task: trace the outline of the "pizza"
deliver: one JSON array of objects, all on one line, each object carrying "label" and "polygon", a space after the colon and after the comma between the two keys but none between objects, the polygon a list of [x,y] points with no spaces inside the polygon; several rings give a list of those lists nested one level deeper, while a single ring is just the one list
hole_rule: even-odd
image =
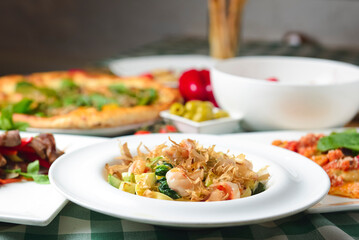
[{"label": "pizza", "polygon": [[122,78],[111,75],[95,73],[89,73],[82,71],[64,71],[62,72],[52,72],[36,73],[28,75],[13,75],[0,77],[0,110],[12,105],[13,111],[13,121],[28,122],[30,127],[37,128],[64,129],[90,129],[114,127],[146,122],[157,119],[160,111],[168,109],[171,104],[179,100],[180,96],[177,90],[168,88],[145,77]]},{"label": "pizza", "polygon": [[323,168],[329,176],[331,183],[329,194],[345,197],[354,198],[359,198],[359,137],[359,133],[348,131],[349,132],[337,133],[333,133],[327,136],[323,134],[316,134],[310,133],[302,137],[298,140],[291,141],[277,140],[273,141],[272,144],[298,153],[312,160]]}]

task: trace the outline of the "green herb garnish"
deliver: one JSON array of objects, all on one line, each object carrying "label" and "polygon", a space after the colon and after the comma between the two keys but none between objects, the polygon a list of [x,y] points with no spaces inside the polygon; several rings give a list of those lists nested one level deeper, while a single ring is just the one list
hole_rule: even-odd
[{"label": "green herb garnish", "polygon": [[10,169],[4,170],[8,173],[17,173],[27,178],[30,178],[34,180],[34,182],[41,184],[49,184],[50,182],[48,176],[43,174],[39,174],[40,167],[38,159],[28,164],[26,173],[20,171],[22,170],[18,169],[8,170]]},{"label": "green herb garnish", "polygon": [[79,87],[72,81],[74,80],[69,79],[65,78],[67,79],[63,79],[61,82],[60,88],[63,90],[77,90]]},{"label": "green herb garnish", "polygon": [[35,90],[36,90],[36,88],[33,84],[26,81],[21,81],[16,84],[15,91],[21,93],[29,93]]},{"label": "green herb garnish", "polygon": [[333,133],[328,136],[323,137],[319,139],[317,146],[317,149],[322,152],[325,152],[333,149],[344,148],[356,151],[359,151],[359,133],[356,132],[356,130],[350,130],[345,132],[337,133]]},{"label": "green herb garnish", "polygon": [[118,94],[130,94],[130,91],[125,85],[121,84],[113,84],[115,85],[110,85],[109,87],[110,91],[111,91]]}]

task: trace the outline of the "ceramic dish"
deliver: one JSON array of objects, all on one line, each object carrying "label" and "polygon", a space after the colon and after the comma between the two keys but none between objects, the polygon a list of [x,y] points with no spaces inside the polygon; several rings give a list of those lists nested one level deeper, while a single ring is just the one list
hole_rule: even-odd
[{"label": "ceramic dish", "polygon": [[[192,68],[201,69],[208,69],[212,67],[216,62],[216,60],[208,56],[202,55],[159,55],[157,56],[150,56],[127,58],[115,60],[109,62],[108,66],[111,71],[115,74],[119,76],[136,76],[150,73],[157,70],[168,70],[173,72],[175,76],[179,76],[182,72]],[[178,82],[176,81],[163,83],[170,87],[178,87]]]},{"label": "ceramic dish", "polygon": [[159,55],[157,56],[149,56],[128,58],[120,59],[109,62],[108,66],[113,73],[120,76],[135,76],[150,72],[157,69],[172,70],[176,72],[180,72],[186,70],[190,68],[210,68],[215,64],[216,60],[208,56],[202,55]]},{"label": "ceramic dish", "polygon": [[[250,131],[257,130],[263,131],[274,130],[302,130],[318,128],[327,128],[342,127],[352,119],[359,112],[359,94],[357,94],[359,87],[359,66],[336,61],[312,58],[279,56],[250,56],[229,59],[219,62],[211,69],[211,82],[215,98],[219,106],[231,114],[243,114],[242,128]],[[275,78],[279,81],[268,81],[268,78]]]},{"label": "ceramic dish", "polygon": [[[288,151],[271,146],[257,144],[252,142],[244,141],[240,145],[235,146],[219,137],[200,134],[152,134],[148,135],[123,137],[81,149],[61,157],[52,166],[49,174],[51,182],[59,192],[63,194],[70,200],[82,206],[101,213],[129,220],[157,225],[192,228],[202,228],[241,225],[272,220],[291,215],[302,211],[317,203],[325,196],[329,189],[330,183],[326,174],[320,167],[304,157]],[[127,142],[132,153],[136,154],[136,149],[140,142],[150,148],[169,141],[168,137],[175,141],[180,141],[186,138],[194,139],[206,147],[216,145],[215,151],[226,151],[230,148],[230,153],[236,154],[245,153],[247,158],[252,161],[255,170],[268,165],[268,170],[271,175],[267,190],[257,195],[246,198],[219,202],[189,202],[167,201],[142,197],[121,191],[111,186],[106,180],[104,167],[106,163],[112,163],[114,157],[120,155],[119,142]]]},{"label": "ceramic dish", "polygon": [[[328,134],[334,131],[342,131],[345,129],[334,129],[330,130],[323,130],[301,131],[276,131],[264,132],[244,133],[240,133],[220,136],[226,141],[234,142],[246,140],[250,141],[254,141],[262,144],[271,145],[272,141],[277,139],[284,140],[296,140],[310,132],[315,133],[321,133]],[[353,210],[359,210],[359,199],[355,199],[335,196],[331,195],[327,195],[317,204],[307,210],[307,212],[314,213],[321,213],[342,211]]]},{"label": "ceramic dish", "polygon": [[87,129],[57,129],[35,128],[27,128],[27,132],[47,133],[47,132],[63,134],[81,135],[92,136],[113,137],[132,132],[137,129],[144,126],[148,126],[151,125],[157,121],[155,119],[154,121],[150,121],[142,123],[134,124],[127,125],[123,126],[107,128]]},{"label": "ceramic dish", "polygon": [[187,119],[183,117],[172,114],[167,110],[160,112],[160,115],[163,119],[172,121],[172,122],[180,132],[187,133],[192,133],[215,134],[220,134],[231,133],[235,132],[239,130],[239,122],[242,117],[240,116],[232,116],[227,118],[223,118],[205,121],[201,122],[197,122]]},{"label": "ceramic dish", "polygon": [[[7,184],[3,186],[0,186],[0,222],[4,222],[30,225],[45,226],[50,223],[60,210],[64,207],[67,202],[66,198],[55,190],[52,185],[44,185],[31,182],[23,182],[17,183]],[[105,138],[86,137],[62,135],[55,135],[55,139],[58,147],[66,151],[66,154],[79,148],[106,140]],[[22,138],[36,135],[38,134],[21,133]]]}]

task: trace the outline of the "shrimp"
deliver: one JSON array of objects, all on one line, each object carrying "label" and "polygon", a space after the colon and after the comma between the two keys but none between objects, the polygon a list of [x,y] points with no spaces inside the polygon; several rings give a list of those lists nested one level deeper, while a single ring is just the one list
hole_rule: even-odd
[{"label": "shrimp", "polygon": [[144,160],[135,160],[131,165],[128,170],[129,173],[140,174],[145,173],[147,170],[146,161]]},{"label": "shrimp", "polygon": [[230,182],[219,182],[221,183],[212,184],[210,187],[212,190],[210,194],[208,199],[205,201],[213,201],[230,200],[240,198],[241,193],[239,188],[238,184],[237,184]]},{"label": "shrimp", "polygon": [[166,175],[167,182],[169,187],[183,197],[189,196],[190,195],[189,191],[193,191],[194,189],[194,185],[193,183],[181,168],[173,168],[167,172]]}]

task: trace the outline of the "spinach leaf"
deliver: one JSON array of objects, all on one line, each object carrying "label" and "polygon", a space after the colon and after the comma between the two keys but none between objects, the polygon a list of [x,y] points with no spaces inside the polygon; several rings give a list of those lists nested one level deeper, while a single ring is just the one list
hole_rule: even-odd
[{"label": "spinach leaf", "polygon": [[265,191],[266,187],[264,186],[266,185],[261,182],[259,182],[257,188],[253,190],[255,191],[252,192],[252,195],[255,195],[260,193],[264,191]]},{"label": "spinach leaf", "polygon": [[339,133],[332,133],[331,135],[323,137],[318,141],[317,148],[319,151],[324,152],[334,149],[340,148],[344,148],[356,151],[359,151],[359,135],[356,131],[350,130],[352,131],[347,131]]},{"label": "spinach leaf", "polygon": [[162,164],[164,165],[159,165],[155,167],[155,175],[160,176],[165,176],[167,172],[171,169],[169,166]]},{"label": "spinach leaf", "polygon": [[177,199],[182,197],[176,192],[169,187],[167,181],[165,177],[159,180],[160,184],[158,188],[160,192],[172,198],[173,199]]}]

